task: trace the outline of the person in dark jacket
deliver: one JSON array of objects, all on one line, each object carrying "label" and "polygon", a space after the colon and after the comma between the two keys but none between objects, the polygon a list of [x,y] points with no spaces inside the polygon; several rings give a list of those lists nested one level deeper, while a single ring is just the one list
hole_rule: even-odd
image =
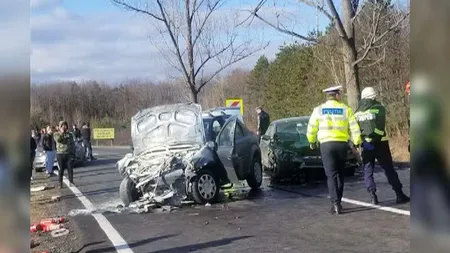
[{"label": "person in dark jacket", "polygon": [[78,128],[76,124],[74,124],[72,130],[72,132],[75,138],[77,139],[81,138],[81,132],[79,128]]},{"label": "person in dark jacket", "polygon": [[377,94],[375,90],[371,87],[367,87],[362,92],[358,107],[355,114],[355,118],[360,126],[363,142],[361,146],[362,150],[362,156],[364,167],[364,173],[365,185],[371,196],[371,200],[373,204],[378,204],[378,198],[376,194],[376,186],[373,175],[374,173],[375,160],[376,158],[383,169],[390,185],[391,185],[396,194],[397,198],[396,202],[399,204],[409,202],[410,198],[403,193],[402,186],[397,173],[394,168],[387,135],[385,130],[386,118],[386,111],[384,106],[376,100]]},{"label": "person in dark jacket", "polygon": [[33,180],[33,163],[35,158],[37,146],[37,143],[34,137],[32,136],[30,136],[30,160],[31,176],[31,180]]},{"label": "person in dark jacket", "polygon": [[264,111],[262,107],[258,107],[256,108],[257,118],[257,132],[258,140],[260,140],[261,136],[264,135],[268,128],[270,124],[270,117],[268,113]]},{"label": "person in dark jacket", "polygon": [[44,135],[42,144],[44,152],[46,153],[46,162],[45,160],[46,168],[46,172],[48,177],[49,177],[53,175],[53,169],[54,161],[56,154],[56,143],[54,139],[54,135],[55,129],[54,127],[48,126],[46,135]]},{"label": "person in dark jacket", "polygon": [[64,170],[67,169],[69,178],[70,186],[74,186],[73,179],[73,168],[75,160],[75,145],[74,138],[71,132],[68,131],[69,127],[66,121],[61,121],[59,124],[60,131],[55,133],[54,132],[54,137],[56,144],[57,154],[57,159],[59,166],[59,187],[62,188],[63,186],[63,180]]},{"label": "person in dark jacket", "polygon": [[85,149],[86,152],[84,152],[88,155],[88,159],[93,160],[95,160],[95,158],[93,157],[91,141],[91,130],[89,126],[89,123],[83,123],[83,125],[81,131],[81,137],[83,141],[83,145]]}]

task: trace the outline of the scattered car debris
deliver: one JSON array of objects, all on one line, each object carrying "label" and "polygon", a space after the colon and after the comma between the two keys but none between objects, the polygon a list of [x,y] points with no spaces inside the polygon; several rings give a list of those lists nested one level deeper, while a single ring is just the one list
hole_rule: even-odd
[{"label": "scattered car debris", "polygon": [[197,213],[189,213],[188,216],[198,216],[201,214]]},{"label": "scattered car debris", "polygon": [[55,238],[56,237],[58,237],[66,235],[69,233],[69,230],[65,228],[60,228],[62,229],[58,229],[51,232],[51,236]]},{"label": "scattered car debris", "polygon": [[39,186],[30,188],[31,193],[32,192],[36,192],[43,191],[48,189],[47,186],[48,185],[42,185],[44,186]]},{"label": "scattered car debris", "polygon": [[208,225],[209,223],[207,220],[204,224],[204,225]]},{"label": "scattered car debris", "polygon": [[212,205],[210,203],[206,203],[205,206],[206,207],[210,207]]},{"label": "scattered car debris", "polygon": [[40,245],[40,244],[36,242],[32,239],[30,241],[30,249],[34,248]]},{"label": "scattered car debris", "polygon": [[53,196],[51,197],[51,201],[55,202],[59,202],[61,198],[61,196],[57,195],[58,196]]}]

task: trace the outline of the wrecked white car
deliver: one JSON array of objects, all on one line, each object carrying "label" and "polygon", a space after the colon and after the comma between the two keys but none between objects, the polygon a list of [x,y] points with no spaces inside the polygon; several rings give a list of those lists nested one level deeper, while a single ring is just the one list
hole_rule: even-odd
[{"label": "wrecked white car", "polygon": [[123,178],[120,188],[120,198],[126,206],[140,199],[145,199],[155,202],[163,202],[170,199],[171,204],[180,204],[182,200],[190,199],[199,204],[217,201],[219,194],[220,188],[227,184],[231,184],[246,180],[251,189],[257,189],[261,186],[262,180],[261,154],[256,136],[250,131],[235,117],[231,117],[224,124],[215,141],[205,143],[205,132],[203,124],[201,105],[191,103],[159,106],[143,110],[132,117],[131,124],[131,133],[133,145],[133,154],[127,154],[124,158],[117,162],[116,166]]}]

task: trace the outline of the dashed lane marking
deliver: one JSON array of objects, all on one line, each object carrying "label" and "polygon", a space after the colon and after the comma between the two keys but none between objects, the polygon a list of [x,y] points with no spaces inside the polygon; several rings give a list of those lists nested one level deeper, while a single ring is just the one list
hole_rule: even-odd
[{"label": "dashed lane marking", "polygon": [[[390,207],[383,206],[379,205],[376,205],[369,203],[356,200],[347,198],[342,198],[342,200],[340,201],[347,203],[360,206],[367,207],[380,210],[389,212],[403,215],[410,216],[410,211],[407,210]],[[310,194],[306,194],[299,192],[291,190],[281,188],[277,187],[272,187],[277,190],[298,194],[307,195],[312,195]],[[270,177],[264,176],[264,179],[270,179]],[[321,197],[319,196],[317,195],[317,197]]]},{"label": "dashed lane marking", "polygon": [[[92,215],[98,223],[100,227],[104,232],[107,236],[115,248],[118,253],[133,253],[126,241],[124,240],[118,232],[106,218],[104,215],[97,213]],[[95,210],[94,206],[82,193],[78,188],[74,186],[70,186],[70,183],[64,175],[63,181],[80,201],[86,209],[91,210]],[[60,171],[54,171],[55,174],[58,175]]]},{"label": "dashed lane marking", "polygon": [[410,211],[401,209],[383,206],[377,205],[356,200],[346,198],[342,198],[342,202],[345,202],[351,204],[367,207],[369,207],[380,210],[394,213],[410,216]]}]

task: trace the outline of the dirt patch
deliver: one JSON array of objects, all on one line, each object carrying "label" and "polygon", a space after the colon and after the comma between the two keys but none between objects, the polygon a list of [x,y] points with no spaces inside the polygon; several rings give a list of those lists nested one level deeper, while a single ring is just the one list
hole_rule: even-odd
[{"label": "dirt patch", "polygon": [[391,151],[393,158],[394,161],[399,162],[409,162],[410,160],[410,154],[408,150],[408,137],[406,136],[395,136],[389,138],[389,143]]},{"label": "dirt patch", "polygon": [[61,216],[67,220],[62,225],[69,230],[69,234],[58,237],[53,237],[50,232],[39,232],[31,233],[31,239],[38,245],[31,248],[31,252],[40,252],[47,251],[52,253],[65,252],[76,252],[80,244],[80,233],[79,229],[73,221],[67,215],[68,211],[63,202],[65,200],[52,200],[52,197],[61,196],[61,190],[56,188],[55,187],[56,175],[53,179],[46,178],[45,173],[36,173],[35,180],[31,182],[30,188],[35,189],[41,186],[47,186],[47,189],[42,191],[30,192],[30,224],[38,223],[43,219]]}]

